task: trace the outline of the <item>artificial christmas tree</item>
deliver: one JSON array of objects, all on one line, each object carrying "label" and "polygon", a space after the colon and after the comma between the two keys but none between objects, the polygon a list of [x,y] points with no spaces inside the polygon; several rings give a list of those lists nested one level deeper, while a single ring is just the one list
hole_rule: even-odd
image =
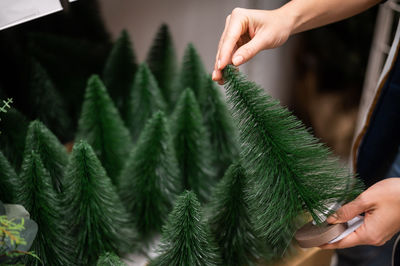
[{"label": "artificial christmas tree", "polygon": [[215,155],[214,162],[217,173],[217,177],[222,178],[226,170],[229,166],[238,156],[239,152],[237,138],[237,130],[233,123],[232,118],[228,110],[225,100],[219,89],[209,75],[207,75],[204,80],[199,99],[204,122],[208,132],[210,133],[210,139],[211,147]]},{"label": "artificial christmas tree", "polygon": [[157,34],[149,51],[146,60],[148,64],[151,71],[155,77],[166,102],[170,111],[173,107],[174,101],[173,96],[176,95],[175,80],[177,72],[177,64],[176,55],[171,35],[168,27],[166,24],[162,24],[157,33]]},{"label": "artificial christmas tree", "polygon": [[0,201],[4,202],[5,203],[15,203],[15,198],[18,193],[19,188],[20,190],[20,185],[19,181],[20,181],[14,169],[10,164],[6,157],[5,157],[1,151],[0,152]]},{"label": "artificial christmas tree", "polygon": [[208,265],[206,266],[217,265],[222,265],[219,251],[214,242],[205,224],[203,224],[200,210],[201,206],[196,197],[195,193],[186,190],[182,195],[178,197],[173,210],[169,215],[167,223],[164,227],[160,247],[160,256],[150,262],[150,266],[172,266],[170,265],[179,266],[194,265],[199,266]]},{"label": "artificial christmas tree", "polygon": [[280,106],[278,101],[265,94],[261,88],[254,83],[248,81],[232,66],[227,66],[223,72],[228,98],[230,102],[240,130],[241,154],[242,161],[250,180],[249,205],[257,233],[261,236],[271,245],[277,248],[277,252],[283,253],[296,229],[294,223],[295,218],[306,209],[311,215],[316,223],[321,223],[323,218],[317,215],[332,212],[329,208],[334,204],[344,202],[353,198],[360,192],[357,179],[353,178],[348,170],[340,166],[327,148],[311,135],[304,125],[291,114],[287,109]]},{"label": "artificial christmas tree", "polygon": [[128,109],[130,93],[135,73],[137,69],[136,57],[133,50],[131,41],[127,31],[123,30],[114,45],[109,55],[104,68],[103,75],[104,83],[109,93],[120,113],[122,118],[126,119]]},{"label": "artificial christmas tree", "polygon": [[117,179],[124,164],[126,158],[128,157],[131,145],[131,139],[128,131],[111,99],[107,93],[106,89],[100,79],[97,75],[93,75],[88,81],[85,97],[79,122],[76,140],[85,139],[90,144],[106,170],[108,175],[112,180],[114,185],[117,185]]},{"label": "artificial christmas tree", "polygon": [[64,175],[64,170],[68,163],[68,156],[67,152],[65,148],[48,128],[39,121],[35,120],[30,123],[28,129],[26,138],[25,151],[25,156],[29,155],[33,149],[40,157],[43,164],[47,170],[50,174],[52,181],[53,188],[58,192],[64,191],[62,187]]},{"label": "artificial christmas tree", "polygon": [[134,237],[135,237],[129,217],[119,198],[115,188],[89,144],[83,140],[74,145],[69,164],[67,168],[65,186],[65,203],[66,215],[72,227],[71,231],[77,242],[74,248],[78,253],[78,261],[83,265],[90,265],[95,264],[99,256],[107,251],[124,253],[130,251],[134,244]]},{"label": "artificial christmas tree", "polygon": [[138,141],[129,158],[121,176],[120,195],[128,210],[134,218],[138,232],[144,237],[148,236],[153,232],[160,232],[166,218],[178,193],[181,191],[181,182],[178,165],[167,120],[163,112],[157,112],[147,123]]},{"label": "artificial christmas tree", "polygon": [[96,265],[99,266],[127,266],[127,264],[122,261],[115,253],[107,252],[104,253],[104,254],[100,256],[98,260]]},{"label": "artificial christmas tree", "polygon": [[166,109],[166,105],[163,97],[155,79],[151,72],[146,63],[142,63],[139,68],[135,76],[129,101],[127,115],[125,120],[131,132],[132,137],[134,141],[136,141],[146,122],[155,112]]},{"label": "artificial christmas tree", "polygon": [[202,115],[194,94],[192,90],[188,88],[182,92],[173,114],[172,127],[173,140],[182,177],[184,188],[193,190],[197,195],[201,201],[206,201],[209,197],[209,189],[214,183],[214,172],[212,168],[212,157],[208,135],[203,123]]},{"label": "artificial christmas tree", "polygon": [[73,240],[69,235],[69,229],[65,225],[61,211],[61,204],[57,195],[52,186],[51,176],[44,166],[39,155],[34,150],[25,154],[24,160],[21,169],[20,179],[21,181],[21,188],[16,198],[16,202],[24,206],[29,213],[31,219],[35,221],[38,225],[39,230],[31,248],[31,249],[40,259],[40,261],[33,257],[29,256],[25,256],[25,265],[53,265],[57,266],[72,265],[77,265],[74,257],[75,244]]},{"label": "artificial christmas tree", "polygon": [[257,235],[252,225],[245,192],[247,181],[247,177],[244,170],[238,161],[229,167],[220,183],[217,185],[210,203],[210,215],[209,222],[212,233],[221,251],[224,264],[232,266],[244,266],[253,265],[265,255],[268,249]]}]

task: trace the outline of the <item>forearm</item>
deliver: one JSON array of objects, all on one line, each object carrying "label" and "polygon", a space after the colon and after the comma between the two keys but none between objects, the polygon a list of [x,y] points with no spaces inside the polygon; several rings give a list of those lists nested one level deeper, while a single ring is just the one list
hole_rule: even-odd
[{"label": "forearm", "polygon": [[287,18],[291,18],[292,28],[291,34],[293,34],[308,30],[341,20],[352,16],[362,12],[382,1],[380,0],[293,0],[288,3],[279,9],[283,14],[287,14]]}]

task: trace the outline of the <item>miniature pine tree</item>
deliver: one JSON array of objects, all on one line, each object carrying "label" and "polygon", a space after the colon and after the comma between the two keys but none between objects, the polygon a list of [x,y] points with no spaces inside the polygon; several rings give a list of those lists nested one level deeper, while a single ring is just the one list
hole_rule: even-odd
[{"label": "miniature pine tree", "polygon": [[210,141],[213,152],[216,156],[214,162],[218,177],[222,178],[226,170],[229,166],[238,156],[239,150],[238,148],[236,127],[234,126],[232,118],[228,110],[225,100],[219,89],[215,84],[216,83],[208,75],[204,80],[202,91],[202,93],[199,98],[199,103],[201,104],[201,108],[205,125],[210,135]]},{"label": "miniature pine tree", "polygon": [[166,118],[164,112],[157,112],[147,123],[122,173],[121,178],[120,193],[127,209],[133,216],[138,230],[143,237],[149,236],[153,232],[160,232],[165,219],[171,209],[176,196],[180,191],[181,183],[179,169]]},{"label": "miniature pine tree", "polygon": [[28,126],[28,122],[24,115],[21,114],[17,109],[11,108],[8,112],[2,115],[0,125],[1,134],[0,141],[0,148],[3,153],[7,158],[18,174],[22,162],[25,145],[26,134]]},{"label": "miniature pine tree", "polygon": [[203,123],[202,115],[194,94],[192,90],[188,88],[182,92],[173,114],[172,128],[173,140],[182,177],[183,183],[183,187],[194,191],[201,201],[206,201],[209,197],[209,188],[214,182],[214,172],[212,168],[212,155],[210,152],[210,147],[209,138]]},{"label": "miniature pine tree", "polygon": [[74,145],[69,164],[67,168],[65,186],[65,202],[66,213],[70,220],[69,222],[72,226],[71,231],[77,242],[74,247],[77,251],[78,260],[84,265],[90,265],[95,264],[99,256],[107,251],[114,252],[128,252],[133,245],[134,235],[128,214],[119,198],[116,190],[90,145],[84,141],[80,141]]},{"label": "miniature pine tree", "polygon": [[174,47],[172,38],[167,25],[166,24],[162,24],[158,31],[151,47],[147,56],[147,62],[151,71],[154,75],[156,79],[166,102],[171,110],[174,102],[173,97],[176,89],[174,85],[177,72],[177,64],[176,55]]},{"label": "miniature pine tree", "polygon": [[32,60],[32,66],[30,82],[30,91],[29,96],[31,105],[30,108],[30,114],[34,119],[38,119],[43,122],[46,126],[52,130],[56,136],[65,141],[72,139],[72,134],[69,130],[70,126],[69,116],[67,113],[63,100],[55,88],[53,83],[44,68],[36,61]]},{"label": "miniature pine tree", "polygon": [[248,174],[251,184],[249,196],[250,211],[257,231],[269,244],[275,246],[282,243],[283,250],[288,244],[284,236],[292,237],[295,231],[294,220],[304,209],[309,211],[315,222],[320,223],[322,218],[317,213],[329,213],[329,205],[348,200],[356,196],[359,192],[357,179],[353,178],[347,170],[339,165],[328,149],[309,133],[303,124],[298,120],[285,108],[280,106],[279,102],[266,95],[260,87],[254,83],[249,81],[232,66],[227,66],[224,71],[225,88],[240,130],[241,154],[243,161],[243,166]]},{"label": "miniature pine tree", "polygon": [[213,197],[210,203],[210,214],[209,223],[213,234],[222,253],[223,262],[227,265],[240,266],[254,265],[256,261],[261,259],[268,249],[263,245],[262,241],[257,235],[252,225],[245,193],[247,178],[244,170],[238,161],[229,167],[225,175],[214,191]]},{"label": "miniature pine tree", "polygon": [[65,225],[60,209],[60,204],[58,196],[53,189],[50,175],[44,166],[40,157],[35,150],[25,154],[20,176],[21,182],[21,188],[16,198],[16,202],[23,205],[29,213],[31,219],[35,221],[38,225],[39,230],[31,248],[32,251],[40,258],[41,262],[35,258],[26,255],[25,265],[32,265],[45,265],[76,265],[74,260],[73,251],[75,247],[73,240],[68,234],[69,230]]},{"label": "miniature pine tree", "polygon": [[85,139],[92,147],[115,185],[117,185],[117,178],[120,174],[126,158],[128,157],[131,144],[131,140],[128,129],[125,126],[118,112],[99,77],[94,75],[89,79],[85,95],[85,97],[79,122],[76,140]]},{"label": "miniature pine tree", "polygon": [[197,97],[201,94],[202,84],[203,80],[206,75],[206,71],[199,55],[191,42],[187,47],[185,51],[182,64],[179,78],[180,86],[180,92],[187,88],[191,88]]},{"label": "miniature pine tree", "polygon": [[163,97],[155,79],[151,72],[146,63],[140,65],[135,77],[130,98],[126,120],[126,123],[129,127],[134,141],[136,141],[146,122],[156,111],[162,110],[166,110],[166,105]]},{"label": "miniature pine tree", "polygon": [[103,76],[104,83],[109,92],[109,93],[120,113],[122,118],[125,119],[127,114],[129,102],[129,96],[135,73],[137,69],[136,57],[132,47],[132,44],[128,32],[123,30],[114,45],[104,67]]},{"label": "miniature pine tree", "polygon": [[0,152],[0,201],[4,202],[5,203],[15,203],[15,198],[20,187],[19,179],[14,169],[10,164],[6,157],[5,157],[1,151]]},{"label": "miniature pine tree", "polygon": [[55,135],[44,125],[40,121],[37,120],[30,122],[26,138],[25,151],[25,156],[33,150],[39,155],[43,164],[47,170],[50,174],[52,181],[53,188],[58,192],[62,192],[63,188],[62,187],[64,175],[64,170],[68,163],[68,156],[67,152],[65,148],[59,141]]},{"label": "miniature pine tree", "polygon": [[167,222],[163,230],[160,248],[161,255],[150,263],[151,266],[168,266],[172,265],[177,266],[195,265],[199,266],[204,265],[221,265],[221,261],[219,251],[214,242],[205,224],[203,224],[200,209],[200,205],[194,192],[186,191],[178,197],[174,209],[170,214]]},{"label": "miniature pine tree", "polygon": [[106,252],[100,256],[98,260],[96,265],[99,266],[127,266],[126,262],[125,264],[115,253],[108,252]]}]

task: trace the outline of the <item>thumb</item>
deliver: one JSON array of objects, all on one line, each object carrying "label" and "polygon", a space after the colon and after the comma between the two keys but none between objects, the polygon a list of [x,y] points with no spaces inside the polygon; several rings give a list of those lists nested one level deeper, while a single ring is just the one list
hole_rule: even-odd
[{"label": "thumb", "polygon": [[255,37],[245,44],[239,47],[234,54],[232,58],[232,63],[236,66],[238,66],[248,61],[252,58],[260,51],[263,49],[263,45],[262,41],[260,37],[257,37],[260,35],[255,35]]},{"label": "thumb", "polygon": [[327,220],[328,223],[331,224],[343,223],[348,221],[352,219],[358,215],[366,211],[369,207],[366,203],[361,197],[361,194],[359,197],[338,209],[335,214],[331,215]]}]

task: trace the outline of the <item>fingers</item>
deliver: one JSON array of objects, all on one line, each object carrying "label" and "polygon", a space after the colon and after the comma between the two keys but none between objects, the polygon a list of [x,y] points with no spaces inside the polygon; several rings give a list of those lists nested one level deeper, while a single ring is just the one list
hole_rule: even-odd
[{"label": "fingers", "polygon": [[347,248],[352,247],[358,245],[366,244],[363,237],[362,236],[363,231],[360,226],[360,228],[343,239],[335,243],[331,244],[327,244],[320,246],[320,248],[325,249],[336,249]]},{"label": "fingers", "polygon": [[255,35],[253,39],[237,49],[238,50],[234,53],[232,61],[235,66],[238,66],[248,61],[255,56],[258,52],[262,50],[263,44],[262,40],[260,39],[263,38],[259,35]]},{"label": "fingers", "polygon": [[225,37],[226,32],[230,21],[231,15],[228,15],[226,19],[225,26],[224,30],[221,36],[218,46],[218,48],[216,56],[214,70],[212,74],[212,79],[215,81],[219,81],[217,82],[221,85],[223,85],[222,74],[222,72],[219,68],[219,59],[220,51],[223,41]]},{"label": "fingers", "polygon": [[364,212],[370,208],[370,206],[364,199],[364,197],[362,193],[361,195],[351,202],[343,206],[337,210],[335,214],[331,215],[327,220],[327,222],[331,224],[342,223],[346,222],[352,219],[358,215]]}]

